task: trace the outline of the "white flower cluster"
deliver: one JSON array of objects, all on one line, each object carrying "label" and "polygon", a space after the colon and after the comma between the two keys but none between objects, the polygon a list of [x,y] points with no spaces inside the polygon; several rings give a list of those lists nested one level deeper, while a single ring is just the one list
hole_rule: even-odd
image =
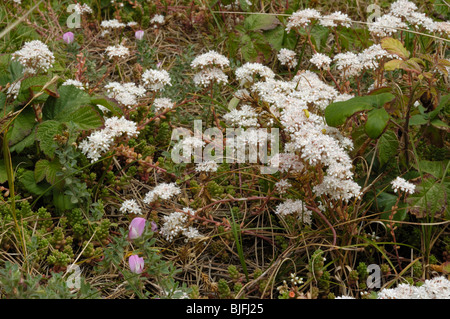
[{"label": "white flower cluster", "polygon": [[450,299],[450,281],[443,276],[439,276],[431,279],[426,279],[422,286],[414,286],[407,284],[399,284],[396,288],[382,289],[378,294],[378,299]]},{"label": "white flower cluster", "polygon": [[275,187],[278,192],[278,193],[282,194],[286,193],[287,189],[288,189],[292,186],[286,179],[282,179],[275,183]]},{"label": "white flower cluster", "polygon": [[127,56],[131,53],[130,52],[128,48],[124,46],[119,44],[120,45],[110,46],[109,46],[105,49],[109,59],[126,57]]},{"label": "white flower cluster", "polygon": [[407,24],[403,22],[401,18],[395,16],[390,14],[385,14],[380,17],[374,22],[370,24],[368,28],[371,33],[379,37],[383,37],[390,36],[398,31],[398,29],[403,29],[407,28]]},{"label": "white flower cluster", "polygon": [[103,20],[101,23],[101,27],[107,29],[118,29],[126,27],[126,24],[123,23],[118,21],[117,19],[112,19],[110,20]]},{"label": "white flower cluster", "polygon": [[17,99],[18,95],[20,91],[21,83],[21,81],[17,81],[13,83],[12,83],[7,90],[7,95],[8,97],[12,97],[13,99]]},{"label": "white flower cluster", "polygon": [[268,79],[272,79],[275,77],[275,73],[269,68],[259,63],[255,63],[247,62],[242,66],[236,69],[235,74],[237,79],[243,84],[248,83],[252,83],[259,79],[267,80]]},{"label": "white flower cluster", "polygon": [[24,67],[24,74],[35,74],[39,72],[47,72],[49,68],[53,65],[55,59],[53,54],[45,44],[38,40],[34,40],[32,41],[26,42],[22,48],[12,54],[12,60],[17,61]]},{"label": "white flower cluster", "polygon": [[165,70],[156,70],[150,69],[145,71],[142,75],[142,79],[144,83],[144,87],[149,90],[153,92],[162,91],[166,85],[172,86],[171,85],[171,79],[169,73]]},{"label": "white flower cluster", "polygon": [[81,82],[77,80],[71,79],[69,79],[62,83],[62,86],[67,86],[72,85],[76,87],[81,90],[85,90],[88,86],[88,85]]},{"label": "white flower cluster", "polygon": [[306,224],[311,225],[312,221],[312,211],[309,210],[305,208],[305,204],[300,200],[296,200],[288,199],[287,200],[280,204],[276,207],[275,214],[283,216],[288,215],[295,214],[293,213],[299,214],[299,218],[302,222]]},{"label": "white flower cluster", "polygon": [[377,68],[381,59],[386,58],[392,58],[397,57],[389,53],[382,48],[380,44],[373,44],[373,45],[359,53],[349,52],[345,52],[337,54],[334,56],[333,60],[336,66],[336,69],[342,71],[345,76],[354,76],[359,75],[362,70],[373,70]]},{"label": "white flower cluster", "polygon": [[174,212],[166,216],[162,217],[163,221],[163,225],[160,230],[161,235],[164,236],[167,241],[172,241],[176,236],[182,235],[186,237],[185,242],[189,241],[191,239],[202,237],[202,236],[197,229],[191,226],[187,226],[188,222],[188,215],[193,215],[194,211],[188,207],[183,209],[184,212]]},{"label": "white flower cluster", "polygon": [[142,211],[135,199],[131,199],[129,200],[125,200],[122,204],[119,210],[123,213],[141,214],[142,214]]},{"label": "white flower cluster", "polygon": [[279,52],[277,56],[278,60],[279,60],[281,65],[287,66],[288,68],[292,69],[296,67],[298,63],[298,61],[296,58],[296,54],[294,51],[284,48],[282,48]]},{"label": "white flower cluster", "polygon": [[175,184],[177,183],[162,183],[154,187],[154,189],[148,192],[145,196],[143,200],[144,203],[149,204],[159,199],[166,200],[181,193],[181,189]]},{"label": "white flower cluster", "polygon": [[289,17],[288,22],[286,26],[286,31],[290,32],[292,28],[293,29],[301,27],[304,27],[310,24],[313,20],[317,20],[321,18],[321,14],[315,9],[311,9],[307,8],[309,9],[300,10],[295,12]]},{"label": "white flower cluster", "polygon": [[403,192],[407,193],[412,194],[415,192],[415,187],[417,187],[413,184],[400,177],[397,177],[396,179],[391,182],[394,192]]},{"label": "white flower cluster", "polygon": [[224,73],[224,69],[229,66],[229,60],[224,56],[220,54],[213,50],[208,52],[200,55],[195,58],[191,63],[191,67],[198,70],[193,79],[194,83],[199,86],[207,87],[214,83],[218,83],[219,84],[228,82],[228,76]]},{"label": "white flower cluster", "polygon": [[204,161],[200,163],[197,163],[196,166],[195,170],[198,172],[216,172],[218,168],[218,164],[215,161],[211,160],[209,161]]},{"label": "white flower cluster", "polygon": [[319,22],[322,26],[329,27],[336,27],[340,25],[341,25],[345,27],[351,27],[351,20],[348,16],[348,15],[339,11],[338,11],[331,14],[321,17]]},{"label": "white flower cluster", "polygon": [[[359,198],[360,194],[360,186],[352,180],[352,161],[347,151],[352,149],[352,141],[344,136],[336,129],[326,125],[322,117],[309,111],[313,109],[321,112],[332,102],[337,99],[342,98],[336,89],[320,80],[315,73],[308,71],[303,71],[289,81],[270,79],[254,83],[250,88],[252,92],[279,112],[279,119],[283,129],[290,140],[285,146],[285,153],[298,154],[298,159],[294,155],[290,157],[281,154],[271,159],[271,166],[279,167],[280,171],[289,170],[293,167],[303,168],[303,162],[313,166],[319,165],[325,169],[326,174],[320,184],[314,186],[313,190],[317,196],[327,195],[334,199],[348,200],[354,197]],[[292,160],[296,159],[297,163]]]},{"label": "white flower cluster", "polygon": [[165,23],[165,17],[162,15],[156,14],[157,15],[153,16],[149,23],[153,25],[153,28],[157,28]]},{"label": "white flower cluster", "polygon": [[157,113],[173,107],[174,106],[174,102],[171,99],[167,98],[156,98],[153,103],[154,111]]},{"label": "white flower cluster", "polygon": [[146,91],[144,87],[136,85],[135,83],[130,82],[122,84],[118,82],[110,82],[104,87],[107,91],[107,96],[114,99],[118,102],[124,106],[129,107],[135,106],[138,102],[138,98],[145,96]]},{"label": "white flower cluster", "polygon": [[326,55],[322,53],[315,53],[310,60],[311,63],[315,65],[318,69],[321,69],[328,70],[332,61],[331,58]]},{"label": "white flower cluster", "polygon": [[81,15],[82,14],[87,13],[91,13],[94,11],[86,4],[81,4],[77,3],[76,5],[75,3],[74,10],[75,12]]},{"label": "white flower cluster", "polygon": [[398,29],[408,29],[408,24],[417,29],[423,29],[429,32],[449,33],[449,29],[446,22],[434,22],[431,18],[426,16],[426,14],[416,11],[418,8],[414,3],[407,0],[398,0],[390,5],[390,11],[386,14],[378,18],[373,24],[369,25],[369,31],[379,37],[389,36],[398,31]]},{"label": "white flower cluster", "polygon": [[299,155],[298,155],[294,153],[279,153],[270,158],[270,163],[271,167],[278,167],[279,172],[285,172],[296,173],[300,172],[304,169],[304,165],[301,160]]},{"label": "white flower cluster", "polygon": [[102,155],[110,149],[116,137],[120,137],[124,134],[129,137],[136,137],[138,134],[136,123],[125,119],[114,116],[105,120],[105,128],[92,133],[80,143],[79,147],[84,154],[93,162],[97,161]]},{"label": "white flower cluster", "polygon": [[240,109],[234,109],[227,113],[223,115],[224,120],[230,125],[240,127],[258,127],[258,115],[251,106],[247,105],[243,105]]}]

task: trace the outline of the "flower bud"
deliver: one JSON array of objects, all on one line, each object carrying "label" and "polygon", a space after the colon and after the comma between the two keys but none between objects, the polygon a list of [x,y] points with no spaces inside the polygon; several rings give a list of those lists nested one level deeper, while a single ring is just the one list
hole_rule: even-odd
[{"label": "flower bud", "polygon": [[65,34],[64,32],[63,38],[64,42],[66,42],[68,44],[72,43],[74,40],[74,33],[70,32],[66,32]]},{"label": "flower bud", "polygon": [[130,239],[135,239],[139,237],[143,234],[145,228],[146,222],[145,218],[137,217],[131,221],[129,228],[129,232],[128,237]]},{"label": "flower bud", "polygon": [[142,273],[144,268],[144,258],[137,255],[131,255],[129,258],[129,264],[131,272],[138,274]]},{"label": "flower bud", "polygon": [[144,31],[142,30],[137,30],[135,33],[135,38],[138,40],[142,40],[144,36]]}]

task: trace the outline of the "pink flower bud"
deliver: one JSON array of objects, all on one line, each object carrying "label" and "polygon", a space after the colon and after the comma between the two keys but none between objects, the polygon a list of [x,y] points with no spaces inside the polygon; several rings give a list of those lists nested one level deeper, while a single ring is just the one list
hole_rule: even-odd
[{"label": "pink flower bud", "polygon": [[70,32],[66,32],[65,34],[64,32],[63,38],[64,42],[66,42],[68,44],[72,43],[74,40],[74,33]]},{"label": "pink flower bud", "polygon": [[145,227],[146,223],[146,219],[139,217],[135,217],[131,222],[129,227],[129,231],[128,238],[131,239],[135,239],[139,237],[143,234]]},{"label": "pink flower bud", "polygon": [[129,264],[131,272],[138,274],[142,273],[144,268],[144,258],[137,255],[131,255],[129,258]]},{"label": "pink flower bud", "polygon": [[144,36],[144,32],[143,30],[139,30],[135,32],[135,38],[138,40],[142,40]]}]

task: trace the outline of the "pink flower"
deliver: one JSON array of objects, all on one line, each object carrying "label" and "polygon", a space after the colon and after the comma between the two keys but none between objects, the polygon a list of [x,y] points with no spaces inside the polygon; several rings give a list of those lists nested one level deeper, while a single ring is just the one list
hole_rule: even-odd
[{"label": "pink flower", "polygon": [[129,258],[129,264],[131,272],[138,274],[142,273],[144,268],[144,258],[137,255],[131,255]]},{"label": "pink flower", "polygon": [[144,36],[144,32],[143,30],[139,30],[135,32],[135,38],[138,40],[142,40]]},{"label": "pink flower", "polygon": [[153,221],[151,223],[151,231],[153,232],[155,232],[159,229],[158,228],[157,224]]},{"label": "pink flower", "polygon": [[129,232],[128,237],[130,239],[135,239],[141,236],[145,230],[146,220],[145,218],[137,217],[131,221],[129,228]]},{"label": "pink flower", "polygon": [[64,32],[63,38],[64,42],[66,42],[68,44],[72,43],[74,40],[74,33],[70,32],[66,32],[65,34]]}]

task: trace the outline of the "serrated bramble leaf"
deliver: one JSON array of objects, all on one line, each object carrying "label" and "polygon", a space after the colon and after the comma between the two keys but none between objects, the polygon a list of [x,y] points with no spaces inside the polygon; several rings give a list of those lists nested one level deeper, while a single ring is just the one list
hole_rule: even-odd
[{"label": "serrated bramble leaf", "polygon": [[402,60],[394,59],[390,61],[389,61],[384,64],[384,69],[387,71],[392,71],[398,69],[403,61]]},{"label": "serrated bramble leaf", "polygon": [[91,106],[85,106],[72,113],[70,120],[72,122],[80,129],[85,130],[93,129],[97,128],[103,124],[102,118],[98,112],[94,110]]},{"label": "serrated bramble leaf", "polygon": [[70,121],[72,114],[76,111],[82,106],[91,105],[91,97],[85,92],[71,85],[69,86],[61,86],[58,90],[59,98],[51,96],[49,97],[43,107],[43,120],[57,120],[61,122]]},{"label": "serrated bramble leaf", "polygon": [[45,159],[42,159],[37,162],[36,163],[34,173],[35,181],[38,183],[44,179],[46,175],[48,166],[49,166],[49,161]]},{"label": "serrated bramble leaf", "polygon": [[382,166],[387,163],[390,159],[396,155],[399,146],[399,142],[397,136],[394,132],[390,131],[388,131],[381,135],[381,136],[378,143],[378,154],[379,158],[380,166]]},{"label": "serrated bramble leaf", "polygon": [[62,125],[59,121],[50,120],[41,123],[37,128],[36,135],[37,140],[40,142],[40,147],[43,152],[48,156],[52,158],[57,147],[57,145],[54,139],[55,135],[62,133]]},{"label": "serrated bramble leaf", "polygon": [[405,59],[409,58],[410,54],[410,52],[403,46],[402,42],[396,39],[388,37],[381,39],[381,44],[382,48],[389,52],[389,53],[394,54],[398,56],[403,59]]}]

